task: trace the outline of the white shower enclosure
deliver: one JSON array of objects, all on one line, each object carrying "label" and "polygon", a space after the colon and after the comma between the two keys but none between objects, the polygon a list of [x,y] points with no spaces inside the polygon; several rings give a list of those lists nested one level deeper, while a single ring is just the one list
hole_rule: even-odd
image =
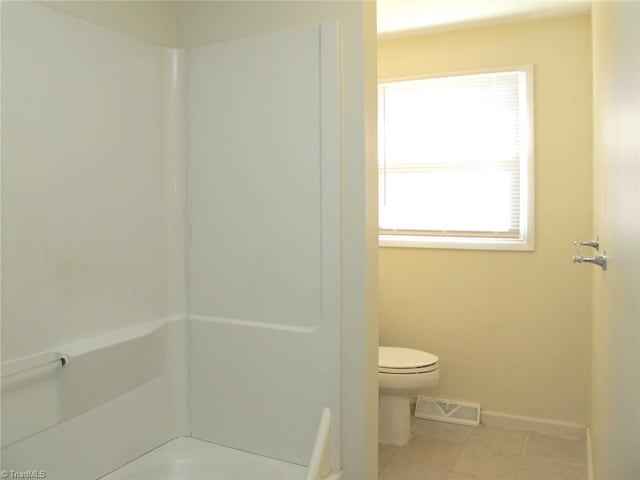
[{"label": "white shower enclosure", "polygon": [[[31,2],[2,2],[2,363],[12,367],[2,379],[2,470],[45,470],[48,478],[97,478],[177,436],[188,436],[306,466],[323,407],[332,410],[334,463],[340,464],[345,372],[363,369],[367,338],[353,348],[358,354],[345,369],[344,311],[363,311],[363,279],[352,269],[345,284],[345,267],[366,265],[364,258],[349,259],[348,251],[366,255],[364,227],[355,236],[345,233],[344,216],[366,211],[364,204],[345,208],[344,177],[344,147],[356,152],[344,129],[342,15],[324,14],[263,32],[178,48],[160,47]],[[52,362],[13,373],[55,355],[65,355],[67,363]],[[366,318],[354,315],[349,336],[366,327]],[[351,379],[353,391],[366,375]],[[348,302],[343,298],[348,286],[354,293]]]},{"label": "white shower enclosure", "polygon": [[308,412],[320,412],[325,405],[339,413],[340,369],[340,195],[337,28],[335,24],[311,26],[265,36],[188,49],[188,151],[190,231],[189,277],[191,341],[190,352],[191,415],[193,436],[302,463],[307,461],[318,420]]}]

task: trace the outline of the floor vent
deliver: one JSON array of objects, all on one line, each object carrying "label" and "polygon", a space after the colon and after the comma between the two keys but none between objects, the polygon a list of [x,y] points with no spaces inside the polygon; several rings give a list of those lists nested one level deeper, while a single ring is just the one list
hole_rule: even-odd
[{"label": "floor vent", "polygon": [[431,420],[466,425],[478,426],[480,422],[480,405],[473,403],[431,398],[424,396],[418,396],[415,411],[415,417]]}]

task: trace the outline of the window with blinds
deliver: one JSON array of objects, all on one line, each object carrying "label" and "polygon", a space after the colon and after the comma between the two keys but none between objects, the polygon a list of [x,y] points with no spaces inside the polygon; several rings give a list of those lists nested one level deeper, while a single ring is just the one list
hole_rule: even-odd
[{"label": "window with blinds", "polygon": [[380,243],[384,246],[436,246],[474,248],[533,249],[533,232],[532,86],[532,68],[528,66],[483,72],[379,83],[379,223]]}]

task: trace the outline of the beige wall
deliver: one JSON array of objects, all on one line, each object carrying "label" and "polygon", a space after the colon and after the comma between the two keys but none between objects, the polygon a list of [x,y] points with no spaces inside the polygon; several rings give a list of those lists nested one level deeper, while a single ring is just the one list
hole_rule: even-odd
[{"label": "beige wall", "polygon": [[89,0],[81,1],[53,1],[49,0],[37,2],[57,10],[115,30],[123,32],[140,39],[164,46],[174,47],[176,43],[176,1],[93,1]]},{"label": "beige wall", "polygon": [[533,21],[412,37],[379,40],[378,67],[379,80],[499,66],[533,64],[535,69],[535,140],[536,248],[534,252],[516,252],[391,248],[380,248],[380,344],[414,347],[438,354],[441,362],[441,385],[430,394],[437,397],[480,402],[484,410],[523,416],[545,418],[585,425],[588,418],[590,331],[590,265],[572,265],[573,241],[592,237],[591,179],[591,71],[590,18],[583,16]]},{"label": "beige wall", "polygon": [[640,213],[640,71],[640,2],[595,2],[593,12],[594,88],[595,229],[610,257],[607,271],[594,270],[593,377],[591,424],[594,462],[594,478],[598,480],[623,480],[640,478],[640,343]]}]

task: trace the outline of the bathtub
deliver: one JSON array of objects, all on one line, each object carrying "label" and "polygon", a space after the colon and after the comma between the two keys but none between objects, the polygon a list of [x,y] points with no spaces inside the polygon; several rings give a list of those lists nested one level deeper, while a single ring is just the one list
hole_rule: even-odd
[{"label": "bathtub", "polygon": [[101,478],[101,480],[277,480],[342,480],[342,473],[333,469],[331,459],[331,411],[326,407],[322,413],[309,466],[299,465],[261,456],[190,437],[179,437],[168,442]]},{"label": "bathtub", "polygon": [[[307,480],[338,479],[342,476],[333,467],[331,457],[331,414],[328,408],[318,414],[320,418],[313,450],[308,454],[309,466],[273,459],[192,437],[188,401],[188,322],[187,315],[177,315],[59,347],[53,352],[41,352],[21,362],[28,366],[32,357],[48,359],[48,353],[65,356],[65,364],[49,363],[39,369],[30,368],[25,380],[19,375],[3,380],[3,409],[1,470],[9,472],[45,471],[47,479],[66,480],[106,479],[175,480],[240,480],[303,479]],[[39,415],[44,398],[51,402],[42,410],[45,414],[39,423],[29,420]]]},{"label": "bathtub", "polygon": [[307,468],[302,466],[267,458],[189,437],[181,437],[172,440],[102,478],[104,480],[213,480],[218,479],[267,480],[306,480]]},{"label": "bathtub", "polygon": [[329,409],[325,409],[322,415],[309,467],[281,461],[218,445],[190,437],[182,437],[174,439],[107,475],[102,480],[263,480],[341,480],[342,474],[331,467],[329,444],[331,418]]}]

